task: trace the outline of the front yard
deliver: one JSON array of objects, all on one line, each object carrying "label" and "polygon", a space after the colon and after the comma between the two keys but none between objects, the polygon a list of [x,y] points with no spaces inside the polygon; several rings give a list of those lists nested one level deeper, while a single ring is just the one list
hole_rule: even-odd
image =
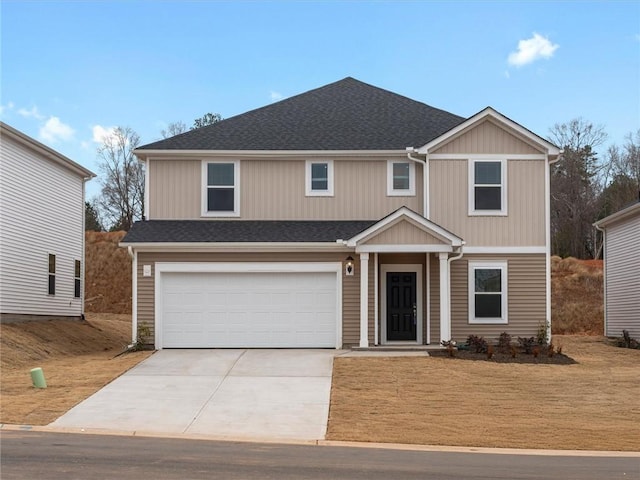
[{"label": "front yard", "polygon": [[602,337],[554,336],[554,344],[563,346],[563,352],[576,361],[573,365],[516,364],[429,357],[413,357],[337,358],[334,363],[334,373],[327,439],[356,441],[494,447],[638,451],[640,444],[640,350],[621,349],[607,345]]}]

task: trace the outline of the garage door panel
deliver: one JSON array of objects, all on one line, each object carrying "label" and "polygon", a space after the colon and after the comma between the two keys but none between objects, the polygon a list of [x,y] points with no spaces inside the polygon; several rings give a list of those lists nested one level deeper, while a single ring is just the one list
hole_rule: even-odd
[{"label": "garage door panel", "polygon": [[337,297],[336,274],[328,272],[310,273],[171,273],[163,272],[162,277],[162,342],[164,348],[218,347],[336,347]]}]

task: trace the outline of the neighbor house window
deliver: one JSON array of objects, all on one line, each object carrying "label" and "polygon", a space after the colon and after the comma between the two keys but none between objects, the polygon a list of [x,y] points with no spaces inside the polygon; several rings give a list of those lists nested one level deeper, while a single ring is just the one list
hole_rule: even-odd
[{"label": "neighbor house window", "polygon": [[231,162],[219,161],[213,162],[203,162],[203,205],[202,212],[204,216],[239,216],[239,162]]},{"label": "neighbor house window", "polygon": [[330,161],[307,161],[306,164],[305,183],[306,187],[306,196],[333,196],[334,192],[333,183],[333,162],[329,160]]},{"label": "neighbor house window", "polygon": [[48,295],[55,295],[55,288],[56,266],[56,256],[53,254],[49,254],[48,257]]},{"label": "neighbor house window", "polygon": [[471,262],[469,264],[469,323],[485,323],[494,324],[508,323],[507,312],[507,262]]},{"label": "neighbor house window", "polygon": [[387,166],[387,196],[415,196],[415,165],[413,162],[399,161],[388,161]]},{"label": "neighbor house window", "polygon": [[74,298],[80,298],[81,294],[81,260],[75,260],[74,269]]},{"label": "neighbor house window", "polygon": [[505,183],[506,173],[506,161],[498,160],[476,160],[470,162],[469,183],[471,187],[469,194],[469,214],[474,215],[506,215],[506,187]]}]

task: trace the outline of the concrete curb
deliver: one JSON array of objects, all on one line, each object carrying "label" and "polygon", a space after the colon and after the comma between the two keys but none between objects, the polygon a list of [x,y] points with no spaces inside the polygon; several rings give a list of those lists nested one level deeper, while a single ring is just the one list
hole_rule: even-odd
[{"label": "concrete curb", "polygon": [[529,449],[476,447],[425,445],[389,443],[376,443],[344,441],[320,440],[280,439],[257,437],[239,437],[214,435],[180,434],[158,432],[115,430],[83,428],[67,428],[43,426],[0,424],[0,431],[11,431],[80,434],[91,435],[129,436],[157,438],[253,443],[339,447],[397,450],[452,453],[474,453],[504,455],[564,456],[587,457],[603,457],[612,458],[617,457],[640,458],[640,452],[621,451]]}]

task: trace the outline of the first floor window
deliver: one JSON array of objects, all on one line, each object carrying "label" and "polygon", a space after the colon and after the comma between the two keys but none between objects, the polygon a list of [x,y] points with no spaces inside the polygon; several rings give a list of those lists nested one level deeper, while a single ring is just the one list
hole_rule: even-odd
[{"label": "first floor window", "polygon": [[76,298],[80,298],[81,294],[81,261],[79,260],[75,260],[74,271],[74,297]]},{"label": "first floor window", "polygon": [[507,323],[507,262],[469,262],[469,323]]},{"label": "first floor window", "polygon": [[56,256],[53,254],[49,254],[48,257],[48,295],[55,295],[55,288],[56,266]]},{"label": "first floor window", "polygon": [[214,216],[232,216],[238,214],[238,190],[239,186],[238,177],[238,162],[205,162],[203,169],[204,183],[203,214]]}]

